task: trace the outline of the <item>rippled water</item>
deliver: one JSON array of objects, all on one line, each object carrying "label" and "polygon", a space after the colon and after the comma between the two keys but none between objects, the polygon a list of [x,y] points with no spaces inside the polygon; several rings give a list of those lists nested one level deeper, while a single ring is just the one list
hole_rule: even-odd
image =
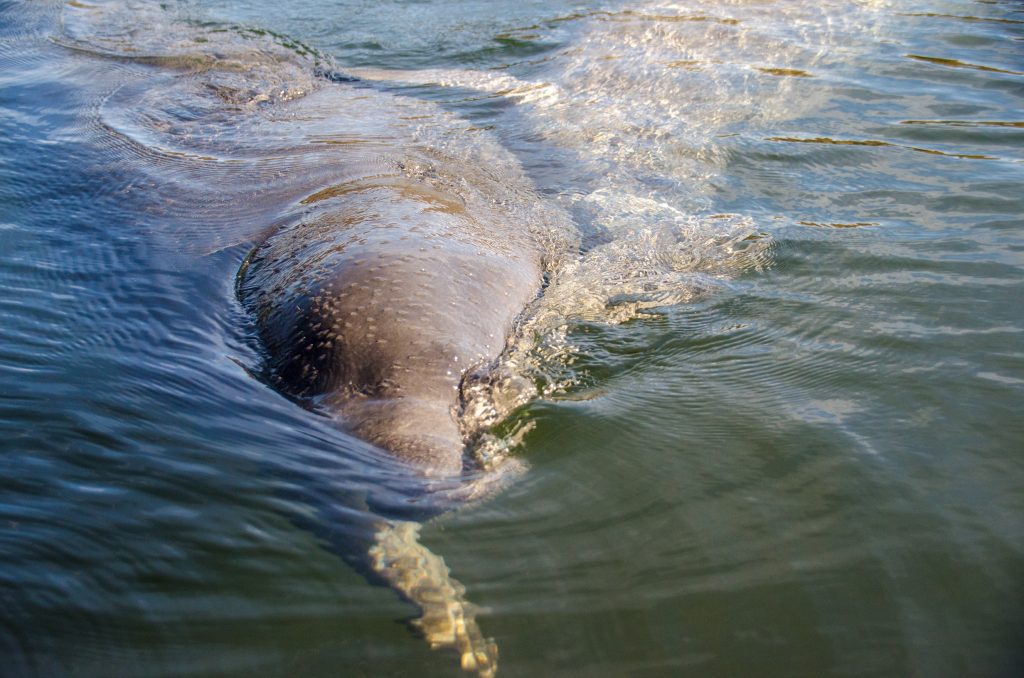
[{"label": "rippled water", "polygon": [[[531,184],[540,196],[512,210],[565,253],[505,354],[498,405],[517,406],[487,437],[530,468],[496,499],[425,523],[421,540],[445,559],[501,650],[500,675],[1016,675],[1024,662],[1024,461],[1024,302],[1024,10],[1012,2],[893,2],[493,3],[203,2],[116,6],[115,21],[93,21],[92,2],[0,4],[0,675],[453,675],[454,657],[431,650],[403,624],[415,610],[352,566],[350,544],[368,515],[360,499],[392,491],[403,479],[386,455],[339,429],[332,420],[267,386],[255,323],[236,298],[235,276],[250,249],[320,189],[367,176],[379,155],[434,153],[513,186]],[[181,77],[200,57],[251,59],[256,51],[263,90],[242,90],[231,71],[213,83]]]}]

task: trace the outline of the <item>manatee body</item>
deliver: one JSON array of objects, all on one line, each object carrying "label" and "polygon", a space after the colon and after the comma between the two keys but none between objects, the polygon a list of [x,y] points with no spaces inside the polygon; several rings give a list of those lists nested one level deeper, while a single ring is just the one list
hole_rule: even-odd
[{"label": "manatee body", "polygon": [[[56,43],[76,58],[94,61],[111,82],[91,84],[105,90],[95,126],[101,146],[152,190],[153,209],[183,230],[186,242],[206,253],[244,242],[257,242],[237,275],[237,296],[256,321],[273,387],[323,412],[334,414],[339,424],[413,470],[412,494],[443,495],[438,509],[485,493],[498,472],[463,478],[465,443],[483,427],[478,399],[467,408],[460,385],[469,370],[487,375],[497,366],[517,321],[576,238],[567,216],[543,202],[513,156],[488,136],[435,106],[332,76],[323,58],[288,41],[180,17],[173,4],[110,0],[63,5]],[[419,542],[419,523],[386,518],[358,489],[354,498],[316,491],[321,515],[371,524],[345,533],[344,552],[364,561],[368,571],[422,610],[416,623],[432,647],[455,649],[462,668],[490,678],[497,668],[497,648],[476,625],[474,609],[442,560]],[[352,500],[356,511],[334,509]],[[422,514],[418,495],[408,501]]]},{"label": "manatee body", "polygon": [[453,476],[463,471],[463,436],[458,421],[461,378],[468,369],[484,369],[500,355],[517,317],[542,288],[542,252],[524,228],[494,202],[480,201],[470,206],[460,194],[446,190],[443,181],[409,176],[398,167],[392,174],[360,180],[322,192],[323,207],[267,239],[254,250],[240,274],[239,297],[256,317],[276,387],[337,414],[343,426],[430,476]]},{"label": "manatee body", "polygon": [[112,0],[100,3],[74,3],[63,7],[60,42],[93,57],[132,61],[147,70],[103,99],[101,126],[138,153],[142,172],[174,166],[175,183],[162,185],[159,208],[211,231],[216,248],[262,235],[238,277],[238,297],[256,317],[274,387],[339,416],[338,423],[430,476],[453,476],[462,471],[463,440],[458,421],[460,380],[468,368],[484,369],[501,354],[515,319],[540,289],[543,275],[570,230],[561,214],[545,207],[514,158],[485,133],[467,131],[469,125],[426,103],[381,92],[364,83],[346,82],[324,57],[297,52],[294,43],[184,20],[161,3]]},{"label": "manatee body", "polygon": [[[542,288],[543,250],[500,202],[472,199],[480,194],[447,189],[436,168],[411,178],[399,162],[393,172],[342,184],[310,196],[323,206],[273,235],[254,249],[239,274],[239,297],[255,316],[277,388],[338,414],[342,424],[427,476],[458,476],[463,469],[463,434],[459,426],[460,383],[467,369],[486,369],[500,356],[517,317]],[[497,644],[484,637],[475,619],[475,608],[463,598],[464,587],[452,578],[443,560],[419,543],[417,522],[378,522],[367,548],[371,572],[421,609],[422,616],[414,622],[432,647],[452,647],[459,655],[461,668],[491,678],[497,670]]]}]

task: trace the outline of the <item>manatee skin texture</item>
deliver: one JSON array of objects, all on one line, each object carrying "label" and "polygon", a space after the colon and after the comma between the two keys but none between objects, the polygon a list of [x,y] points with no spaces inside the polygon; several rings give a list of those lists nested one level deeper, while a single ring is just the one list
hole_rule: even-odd
[{"label": "manatee skin texture", "polygon": [[239,297],[256,318],[275,388],[337,414],[344,426],[361,438],[379,446],[428,476],[454,476],[462,473],[464,445],[457,418],[461,377],[469,369],[484,369],[500,356],[517,316],[541,289],[543,272],[539,251],[499,208],[477,203],[471,211],[457,195],[401,175],[333,191],[318,212],[271,236],[254,250],[239,275]]}]

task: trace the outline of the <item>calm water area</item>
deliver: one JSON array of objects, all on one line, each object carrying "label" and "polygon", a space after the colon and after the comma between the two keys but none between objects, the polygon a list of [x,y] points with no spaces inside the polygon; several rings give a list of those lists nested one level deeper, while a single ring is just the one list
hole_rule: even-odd
[{"label": "calm water area", "polygon": [[[497,497],[426,521],[421,541],[445,560],[500,649],[499,676],[1014,676],[1024,665],[1024,5],[996,0],[411,1],[340,0],[50,3],[0,1],[0,676],[464,676],[453,653],[433,650],[408,627],[416,609],[350,565],[346,547],[366,505],[352,499],[391,492],[393,463],[324,414],[268,386],[254,322],[236,296],[236,276],[248,253],[303,197],[352,177],[375,158],[442,148],[449,158],[477,158],[496,176],[523,177],[537,190],[536,206],[573,224],[575,242],[506,353],[508,372],[536,390],[492,431],[528,469]],[[183,77],[242,44],[260,51],[263,91],[196,93]]]}]

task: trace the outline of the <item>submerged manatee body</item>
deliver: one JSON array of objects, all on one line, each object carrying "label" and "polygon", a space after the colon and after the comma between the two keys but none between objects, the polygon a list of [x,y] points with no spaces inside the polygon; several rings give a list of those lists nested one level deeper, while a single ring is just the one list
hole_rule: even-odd
[{"label": "submerged manatee body", "polygon": [[[478,468],[468,445],[486,426],[478,400],[468,409],[462,382],[470,371],[479,384],[497,367],[517,321],[573,238],[571,225],[560,211],[547,208],[510,154],[479,130],[433,106],[345,81],[306,48],[254,31],[213,25],[173,14],[164,4],[114,0],[100,4],[68,3],[55,41],[78,58],[114,63],[97,108],[99,141],[120,164],[144,177],[158,215],[172,217],[204,253],[243,242],[254,244],[237,277],[237,295],[256,323],[267,361],[265,373],[275,389],[335,419],[340,426],[373,445],[427,495],[437,483],[446,488],[443,507],[485,494],[491,470]],[[419,525],[364,512],[365,504],[350,512],[371,526],[343,547],[357,552],[368,571],[422,609],[417,624],[432,646],[455,648],[464,668],[488,677],[496,671],[496,648],[476,627],[474,610],[440,558],[418,542]]]},{"label": "submerged manatee body", "polygon": [[460,381],[467,368],[484,369],[501,354],[516,318],[542,287],[542,259],[539,245],[496,204],[467,205],[459,195],[444,191],[443,181],[408,177],[400,171],[328,190],[323,209],[271,237],[253,251],[240,277],[240,296],[254,314],[270,358],[274,384],[295,396],[315,399],[319,406],[335,413],[356,434],[429,475],[452,476],[463,471],[463,437],[458,420]]},{"label": "submerged manatee body", "polygon": [[[543,278],[542,249],[500,204],[466,200],[457,190],[446,190],[446,181],[458,178],[432,165],[426,175],[410,177],[401,163],[392,171],[330,187],[306,199],[317,208],[257,246],[240,270],[238,296],[255,317],[269,360],[274,386],[337,416],[342,425],[424,476],[452,478],[464,472],[465,432],[460,429],[460,384],[467,370],[486,371],[500,356],[517,317],[540,290]],[[419,544],[417,523],[380,523],[368,552],[371,570],[424,611],[418,625],[434,647],[454,647],[460,654],[462,667],[490,677],[496,669],[497,649],[478,631],[472,606],[462,598],[463,587],[449,577],[444,561]]]}]

